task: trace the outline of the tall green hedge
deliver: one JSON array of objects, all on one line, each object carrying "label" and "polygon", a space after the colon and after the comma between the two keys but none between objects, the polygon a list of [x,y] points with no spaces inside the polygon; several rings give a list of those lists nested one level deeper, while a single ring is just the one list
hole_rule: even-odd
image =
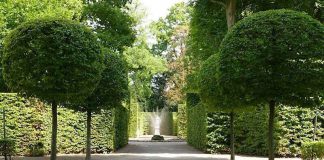
[{"label": "tall green hedge", "polygon": [[[314,128],[313,121],[315,114],[314,110],[294,107],[282,106],[276,112],[275,136],[276,154],[280,156],[299,156],[301,153],[301,145],[306,142],[312,141]],[[193,106],[189,103],[187,112],[188,116],[188,142],[193,146],[204,151],[205,149],[210,153],[223,153],[229,151],[229,116],[225,113],[209,113],[205,116],[203,109],[199,105]],[[267,115],[268,108],[266,107],[259,107],[247,112],[239,113],[235,121],[236,152],[240,154],[258,155],[260,156],[267,155],[267,138],[268,130],[267,132],[268,113]],[[317,140],[324,140],[324,111],[319,113],[317,127]],[[203,118],[207,119],[206,127],[201,127],[205,125]],[[206,137],[205,145],[201,143],[204,142],[204,137]]]},{"label": "tall green hedge", "polygon": [[208,113],[206,119],[207,117],[207,145],[207,152],[211,153],[215,153],[219,152],[220,153],[229,152],[230,139],[229,134],[229,126],[230,128],[229,119],[230,119],[227,113]]},{"label": "tall green hedge", "polygon": [[173,118],[173,125],[172,123],[173,129],[173,134],[171,135],[178,136],[178,123],[179,125],[178,118],[178,113],[177,112],[173,112],[172,114]]},{"label": "tall green hedge", "polygon": [[119,149],[123,147],[128,144],[128,137],[129,139],[128,133],[129,115],[129,110],[126,108],[122,106],[115,108],[114,121],[114,132],[115,130],[114,137],[114,150]]},{"label": "tall green hedge", "polygon": [[187,124],[187,143],[191,145],[198,149],[205,151],[206,149],[206,143],[207,141],[206,137],[207,131],[207,127],[206,112],[204,106],[199,105],[200,100],[198,95],[193,93],[188,93],[187,96],[187,115],[188,119]]},{"label": "tall green hedge", "polygon": [[179,104],[178,106],[178,110],[177,123],[178,121],[177,127],[178,127],[177,131],[177,135],[179,138],[186,139],[187,137],[187,116],[186,105],[184,104]]},{"label": "tall green hedge", "polygon": [[[268,151],[268,143],[267,139],[268,131],[268,107],[261,107],[253,109],[253,110],[242,113],[240,113],[236,119],[235,123],[236,147],[236,151],[237,153],[261,155],[267,155]],[[275,137],[278,137],[277,132],[275,132]],[[276,126],[275,129],[279,127],[276,122]],[[276,138],[275,142],[277,145],[277,138]]]},{"label": "tall green hedge", "polygon": [[[292,107],[280,107],[280,108],[277,120],[278,122],[278,129],[279,135],[278,140],[278,149],[277,153],[281,155],[297,155],[301,154],[301,145],[306,142],[312,141],[314,133],[314,127],[313,122],[315,115],[315,111],[310,109],[304,109]],[[324,140],[324,110],[319,113],[317,127],[316,140],[321,141],[319,140]]]},{"label": "tall green hedge", "polygon": [[[29,155],[28,145],[38,142],[44,143],[46,152],[49,153],[50,149],[51,117],[50,107],[36,99],[26,99],[16,95],[17,94],[0,94],[0,112],[2,113],[4,107],[6,110],[6,122],[7,120],[6,128],[8,137],[16,140],[17,146],[17,155]],[[123,107],[119,107],[119,108],[107,111],[104,111],[100,114],[95,114],[92,123],[92,150],[97,153],[108,153],[127,144],[128,134],[127,136],[128,122],[128,113],[127,109]],[[61,153],[81,153],[85,151],[86,129],[85,119],[86,115],[84,113],[76,112],[63,108],[58,108],[58,151]],[[0,117],[0,134],[3,134],[3,119]]]},{"label": "tall green hedge", "polygon": [[129,137],[136,137],[137,135],[137,131],[138,117],[136,116],[139,116],[139,108],[138,104],[135,99],[131,98],[129,109],[130,110],[129,117],[130,115],[129,120],[129,126],[128,130],[129,134]]},{"label": "tall green hedge", "polygon": [[163,111],[161,112],[163,113],[160,113],[161,122],[160,127],[160,134],[163,135],[173,135],[173,131],[174,125],[175,124],[173,120],[173,113],[166,110],[165,110]]}]

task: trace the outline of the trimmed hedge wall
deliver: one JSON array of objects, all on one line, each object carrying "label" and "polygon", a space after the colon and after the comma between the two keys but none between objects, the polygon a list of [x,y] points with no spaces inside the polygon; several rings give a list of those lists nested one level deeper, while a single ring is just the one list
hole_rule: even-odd
[{"label": "trimmed hedge wall", "polygon": [[178,136],[178,122],[179,124],[178,119],[178,113],[177,112],[173,112],[172,114],[173,118],[173,122],[172,127],[173,125],[173,131],[172,135],[177,136]]},{"label": "trimmed hedge wall", "polygon": [[131,97],[130,106],[129,111],[130,109],[129,115],[130,113],[129,122],[129,126],[128,130],[129,134],[129,137],[136,137],[137,135],[137,122],[138,118],[137,117],[139,114],[139,108],[141,108],[137,106],[140,105],[132,98]]},{"label": "trimmed hedge wall", "polygon": [[[8,137],[16,140],[17,146],[17,155],[29,155],[29,151],[28,146],[37,142],[43,142],[47,154],[50,150],[51,117],[50,107],[36,99],[26,99],[15,94],[0,94],[0,112],[2,113],[4,107],[6,110],[6,122],[7,135]],[[100,114],[96,114],[93,116],[92,127],[92,150],[96,153],[108,153],[127,144],[128,134],[127,136],[128,122],[128,112],[126,108],[122,107],[116,107],[118,108],[108,111],[104,111]],[[58,108],[58,149],[59,153],[82,153],[85,151],[86,129],[86,117],[85,113],[77,112],[63,108]],[[1,117],[0,122],[0,133],[3,134],[3,122]]]},{"label": "trimmed hedge wall", "polygon": [[187,116],[186,105],[184,104],[179,104],[178,107],[177,124],[177,136],[182,139],[186,139],[187,137]]},{"label": "trimmed hedge wall", "polygon": [[228,114],[224,113],[208,113],[207,116],[207,145],[207,152],[212,153],[224,153],[229,152],[230,139],[229,134],[229,126],[230,128],[229,122],[229,118]]},{"label": "trimmed hedge wall", "polygon": [[200,150],[204,151],[206,150],[206,146],[207,138],[206,140],[207,128],[207,122],[206,118],[207,114],[204,107],[199,104],[200,99],[198,95],[193,93],[188,93],[187,96],[187,118],[188,116],[187,125],[187,140],[188,144],[189,144]]},{"label": "trimmed hedge wall", "polygon": [[175,135],[173,134],[174,132],[173,133],[174,124],[175,124],[173,120],[173,112],[170,112],[166,110],[164,111],[161,112],[163,113],[160,113],[161,122],[160,127],[160,134],[163,135]]},{"label": "trimmed hedge wall", "polygon": [[[229,145],[230,141],[229,136],[229,116],[225,113],[210,113],[206,114],[204,107],[199,105],[199,98],[192,94],[187,95],[188,133],[187,137],[188,143],[198,149],[212,153],[223,153],[229,152]],[[313,137],[313,120],[315,113],[313,110],[293,107],[282,106],[277,109],[276,125],[275,134],[276,154],[279,156],[283,156],[287,157],[292,156],[299,156],[301,153],[301,145],[305,142],[311,141]],[[265,107],[261,107],[242,113],[237,114],[235,121],[235,141],[236,153],[240,154],[257,155],[262,156],[267,155],[268,150],[267,145],[268,123],[268,108],[266,105]],[[324,140],[324,115],[322,111],[318,117],[317,130],[317,140]]]},{"label": "trimmed hedge wall", "polygon": [[114,149],[116,150],[121,148],[127,145],[128,143],[128,137],[129,139],[128,133],[129,115],[129,110],[126,108],[121,106],[121,107],[116,108],[114,114],[114,132],[115,130],[114,139]]}]

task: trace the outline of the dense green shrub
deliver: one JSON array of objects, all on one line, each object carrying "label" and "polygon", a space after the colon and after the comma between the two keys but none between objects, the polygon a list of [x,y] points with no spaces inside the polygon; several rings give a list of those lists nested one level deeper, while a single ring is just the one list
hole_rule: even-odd
[{"label": "dense green shrub", "polygon": [[208,113],[207,118],[207,145],[207,152],[212,153],[218,153],[229,152],[229,139],[229,125],[230,127],[229,120],[229,115],[225,113]]},{"label": "dense green shrub", "polygon": [[36,157],[44,156],[45,155],[45,151],[44,144],[41,142],[36,142],[35,144],[31,144],[28,146],[29,150],[29,156]]},{"label": "dense green shrub", "polygon": [[15,141],[11,139],[1,139],[0,142],[0,155],[10,156],[15,154]]},{"label": "dense green shrub", "polygon": [[177,127],[178,127],[177,131],[177,135],[179,138],[186,139],[187,137],[187,114],[186,105],[184,104],[179,104],[178,107],[178,113],[177,120],[178,118],[177,123],[178,121]]},{"label": "dense green shrub", "polygon": [[303,160],[317,160],[315,159],[323,160],[324,158],[324,141],[320,141],[316,142],[307,142],[302,145],[302,156]]},{"label": "dense green shrub", "polygon": [[[0,112],[2,112],[2,107],[6,107],[7,117],[6,116],[7,126],[7,133],[8,137],[16,141],[16,153],[19,155],[29,155],[30,151],[28,146],[41,141],[44,145],[45,154],[48,154],[50,150],[50,138],[51,111],[47,104],[45,104],[36,99],[29,99],[23,98],[14,94],[0,94]],[[105,111],[99,114],[94,114],[92,122],[92,152],[97,153],[108,153],[125,144],[125,140],[128,136],[126,132],[124,132],[127,127],[127,123],[128,111],[123,107],[119,107],[120,111],[111,110]],[[86,114],[63,108],[58,108],[58,149],[59,153],[84,153],[85,151],[86,129],[85,124]],[[3,133],[2,126],[2,120],[0,120],[0,133]],[[114,144],[118,142],[120,144]]]},{"label": "dense green shrub", "polygon": [[200,104],[198,104],[200,100],[198,95],[193,93],[188,93],[187,96],[187,117],[190,117],[187,122],[187,143],[191,145],[198,149],[205,151],[206,149],[206,144],[207,138],[206,140],[207,128],[207,120],[206,118],[207,114],[204,107]]},{"label": "dense green shrub", "polygon": [[[277,145],[277,154],[284,156],[293,156],[301,154],[301,145],[305,142],[312,141],[314,133],[314,129],[313,120],[315,116],[315,111],[310,109],[306,109],[293,107],[282,106],[278,109],[277,124],[277,134],[278,138]],[[319,119],[317,125],[317,136],[318,140],[324,139],[324,128],[321,126],[324,121],[321,119]],[[322,117],[323,115],[318,116]]]}]

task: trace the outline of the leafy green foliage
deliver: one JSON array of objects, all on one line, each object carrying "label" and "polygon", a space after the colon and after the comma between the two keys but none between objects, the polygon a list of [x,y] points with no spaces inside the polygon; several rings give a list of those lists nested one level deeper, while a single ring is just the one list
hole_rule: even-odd
[{"label": "leafy green foliage", "polygon": [[4,69],[3,76],[9,87],[13,90],[28,96],[34,96],[47,101],[58,101],[56,102],[74,101],[86,98],[95,88],[101,77],[100,76],[103,66],[103,57],[98,43],[96,38],[90,30],[83,26],[74,22],[67,20],[45,19],[25,23],[18,27],[8,35],[5,41],[5,53],[2,61]]},{"label": "leafy green foliage", "polygon": [[323,62],[322,64],[324,46],[322,45],[324,41],[324,26],[320,23],[309,16],[305,14],[293,11],[285,10],[273,10],[258,13],[246,18],[238,23],[226,36],[222,44],[220,54],[220,62],[219,70],[221,79],[219,83],[223,86],[222,93],[232,97],[233,101],[242,102],[246,104],[253,105],[261,103],[266,103],[272,100],[282,104],[291,105],[313,105],[319,102],[320,97],[323,96],[324,85],[323,81],[324,77]]},{"label": "leafy green foliage", "polygon": [[0,31],[2,36],[9,31],[15,28],[22,23],[27,21],[34,20],[41,18],[48,17],[65,19],[76,20],[80,20],[83,7],[82,0],[53,0],[49,1],[41,0],[19,0],[11,1],[7,0],[0,2],[0,14],[3,15],[3,19],[5,27],[5,30]]},{"label": "leafy green foliage", "polygon": [[178,103],[182,103],[185,98],[183,90],[184,85],[185,81],[186,70],[184,68],[184,57],[186,53],[185,44],[188,34],[188,27],[190,19],[191,10],[193,9],[184,2],[180,2],[171,7],[167,16],[159,19],[158,21],[152,22],[150,26],[150,30],[154,37],[156,41],[152,47],[152,53],[155,55],[160,55],[166,60],[167,64],[167,71],[161,74],[155,75],[152,81],[153,85],[152,86],[153,94],[149,100],[150,104],[150,108],[154,108],[154,106],[159,106],[159,108],[168,107],[176,109]]},{"label": "leafy green foliage", "polygon": [[315,113],[313,110],[306,108],[300,108],[283,106],[278,110],[277,125],[277,130],[278,138],[277,147],[278,145],[277,153],[284,156],[287,155],[301,155],[301,145],[306,142],[314,140],[313,139],[314,134],[316,134],[316,140],[324,139],[324,129],[322,126],[324,123],[324,114],[322,113],[318,115],[317,131],[318,132],[314,133],[314,127],[313,120],[314,122]]},{"label": "leafy green foliage", "polygon": [[319,159],[323,159],[324,157],[324,141],[319,141],[317,142],[308,142],[303,144],[302,149],[302,156],[303,160],[308,160]]},{"label": "leafy green foliage", "polygon": [[[0,112],[5,106],[7,114],[7,137],[16,141],[16,154],[21,155],[30,155],[30,151],[29,146],[40,142],[44,144],[44,148],[45,154],[48,154],[50,150],[51,118],[51,111],[47,105],[36,99],[26,99],[16,95],[17,94],[0,94]],[[108,153],[120,147],[125,145],[125,139],[127,139],[128,117],[128,110],[124,107],[117,107],[114,109],[103,111],[99,114],[94,114],[92,120],[92,151],[95,153]],[[78,112],[60,107],[58,110],[58,120],[59,124],[58,131],[58,149],[59,153],[82,153],[85,151],[86,127],[85,121],[86,117],[85,113]],[[3,134],[2,125],[2,118],[0,121],[0,133]]]},{"label": "leafy green foliage", "polygon": [[[76,20],[76,21],[80,20],[83,7],[82,0],[53,0],[49,1],[41,0],[16,0],[14,1],[8,0],[0,2],[0,58],[3,51],[3,41],[5,36],[12,30],[22,23],[28,21],[32,20],[36,20],[45,17],[52,17],[65,19]],[[6,85],[2,77],[2,64],[0,67],[0,90],[3,92],[10,92],[9,88]]]},{"label": "leafy green foliage", "polygon": [[[212,153],[225,153],[229,152],[229,148],[230,144],[229,145],[230,140],[229,131],[230,124],[229,123],[229,119],[230,119],[227,113],[215,112],[209,112],[211,113],[207,113],[206,120],[207,118],[207,135],[206,133],[207,141],[206,143],[207,147],[207,152]],[[237,130],[238,133],[241,130]]]},{"label": "leafy green foliage", "polygon": [[131,46],[135,39],[135,34],[132,28],[134,24],[133,25],[133,20],[122,8],[126,3],[126,1],[119,1],[115,0],[113,1],[107,0],[95,1],[91,0],[91,2],[87,2],[87,4],[85,8],[84,15],[83,19],[87,20],[87,22],[94,30],[97,34],[100,41],[103,46],[113,51],[117,51],[122,52],[125,46]]},{"label": "leafy green foliage", "polygon": [[203,104],[207,107],[209,111],[227,111],[231,112],[233,111],[237,111],[242,108],[236,101],[233,101],[232,97],[227,96],[229,95],[224,94],[224,90],[223,87],[227,87],[220,83],[220,79],[221,81],[220,65],[219,61],[220,61],[218,53],[214,55],[212,55],[209,59],[205,61],[200,70],[198,81],[199,86],[198,89],[201,100]]},{"label": "leafy green foliage", "polygon": [[28,146],[29,150],[29,156],[38,157],[44,156],[45,154],[44,144],[41,142],[36,142],[35,144],[31,144]]},{"label": "leafy green foliage", "polygon": [[[189,39],[187,43],[187,54],[189,69],[191,69],[191,73],[187,76],[187,84],[186,88],[188,92],[197,92],[198,88],[197,83],[199,81],[195,78],[201,66],[202,62],[208,59],[212,55],[218,53],[220,45],[228,29],[226,24],[226,20],[225,7],[220,4],[228,2],[227,0],[192,0],[193,10],[192,19],[190,25]],[[237,20],[240,20],[251,15],[253,13],[273,9],[289,9],[306,12],[313,17],[319,20],[323,21],[323,2],[320,0],[285,0],[287,1],[277,0],[270,1],[268,0],[237,0],[236,11],[235,15]]]},{"label": "leafy green foliage", "polygon": [[6,139],[0,139],[0,155],[6,155],[6,156],[10,155],[14,155],[15,151],[15,142],[14,140]]},{"label": "leafy green foliage", "polygon": [[127,67],[125,62],[122,58],[117,55],[113,54],[108,54],[107,52],[105,59],[105,68],[101,74],[101,78],[99,84],[90,96],[88,96],[84,102],[74,108],[78,110],[95,112],[99,111],[99,112],[103,109],[110,109],[121,105],[128,95],[128,79],[127,81],[128,76]]},{"label": "leafy green foliage", "polygon": [[141,103],[142,106],[146,106],[146,101],[148,97],[152,94],[151,87],[151,81],[154,75],[166,70],[165,60],[163,60],[160,56],[156,56],[152,55],[148,46],[147,41],[144,34],[143,34],[137,38],[133,47],[129,47],[124,51],[125,58],[129,66],[128,67],[130,72],[129,76],[130,80],[130,87],[132,95],[137,100]]},{"label": "leafy green foliage", "polygon": [[208,1],[202,0],[197,0],[193,8],[192,19],[190,23],[190,28],[188,44],[188,52],[187,56],[189,57],[190,61],[195,68],[203,61],[208,59],[213,54],[217,53],[219,45],[220,45],[222,40],[227,32],[227,27],[226,20],[225,9],[209,0]]},{"label": "leafy green foliage", "polygon": [[314,13],[316,14],[314,15],[316,19],[317,19],[323,23],[324,21],[324,1],[322,0],[316,0],[315,11]]},{"label": "leafy green foliage", "polygon": [[163,52],[167,52],[167,54],[163,56],[169,61],[173,60],[178,56],[173,49],[177,46],[171,41],[175,41],[173,39],[178,29],[189,24],[191,9],[188,5],[183,2],[180,2],[171,7],[167,16],[163,18],[161,18],[157,21],[151,23],[150,28],[151,33],[153,34],[157,42],[153,45],[152,49],[154,54],[158,55],[162,55]]}]

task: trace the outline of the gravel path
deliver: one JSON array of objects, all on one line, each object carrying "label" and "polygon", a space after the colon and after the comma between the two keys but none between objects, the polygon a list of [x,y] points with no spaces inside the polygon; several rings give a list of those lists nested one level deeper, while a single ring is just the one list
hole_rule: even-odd
[{"label": "gravel path", "polygon": [[[129,145],[115,153],[107,155],[93,155],[91,160],[229,160],[229,155],[215,155],[205,154],[191,147],[184,142],[130,142]],[[84,155],[60,155],[57,160],[84,160]],[[49,160],[49,157],[42,157],[38,158],[32,157],[14,157],[13,160]],[[237,156],[235,160],[267,160],[267,158],[253,157],[241,156]],[[294,159],[289,159],[279,158],[275,160],[301,160],[296,158]]]}]

